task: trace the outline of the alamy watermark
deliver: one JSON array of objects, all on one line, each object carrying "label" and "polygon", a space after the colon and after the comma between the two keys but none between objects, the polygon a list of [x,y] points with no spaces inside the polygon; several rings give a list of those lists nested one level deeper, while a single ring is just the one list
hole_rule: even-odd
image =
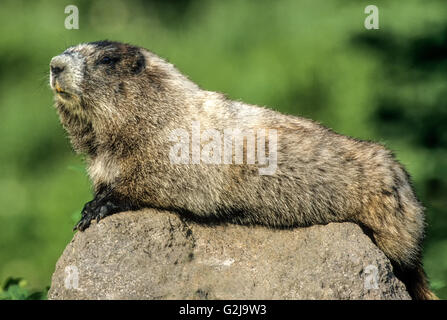
[{"label": "alamy watermark", "polygon": [[68,265],[70,266],[66,266],[65,270],[66,276],[64,280],[64,284],[66,289],[78,289],[79,287],[79,272],[77,267],[72,265]]},{"label": "alamy watermark", "polygon": [[364,281],[364,288],[368,290],[373,289],[378,289],[378,270],[377,266],[373,265],[367,265],[364,270],[364,274],[366,275]]},{"label": "alamy watermark", "polygon": [[364,23],[365,28],[369,30],[374,29],[379,29],[379,10],[377,6],[373,5],[367,5],[369,6],[365,7],[364,13],[369,15],[365,18]]},{"label": "alamy watermark", "polygon": [[[369,15],[364,19],[364,27],[369,30],[374,29],[379,29],[379,8],[375,5],[369,5],[364,8],[364,13]],[[64,24],[65,28],[69,30],[75,29],[79,29],[79,10],[77,6],[70,4],[65,7],[64,13],[69,15],[65,19]]]},{"label": "alamy watermark", "polygon": [[[364,27],[369,30],[375,29],[375,30],[379,29],[379,8],[375,5],[369,5],[364,8],[364,13],[369,15],[364,19]],[[64,12],[66,14],[68,14],[65,19],[64,24],[65,28],[69,30],[75,29],[79,29],[79,10],[77,6],[70,4],[65,7]]]},{"label": "alamy watermark", "polygon": [[239,164],[258,165],[258,170],[260,175],[272,175],[276,172],[277,166],[277,148],[278,138],[276,129],[262,129],[264,128],[251,129],[226,128],[220,131],[216,129],[206,129],[201,132],[200,121],[193,121],[191,127],[191,131],[180,128],[171,131],[169,138],[170,142],[174,142],[170,149],[169,157],[172,164]]},{"label": "alamy watermark", "polygon": [[79,10],[77,6],[73,5],[67,5],[64,10],[65,14],[69,14],[65,19],[64,24],[66,29],[70,30],[73,29],[79,29]]}]

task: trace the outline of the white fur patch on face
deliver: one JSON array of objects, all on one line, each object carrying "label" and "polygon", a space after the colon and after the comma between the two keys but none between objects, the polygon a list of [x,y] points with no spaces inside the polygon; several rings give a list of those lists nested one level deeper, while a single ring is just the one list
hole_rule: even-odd
[{"label": "white fur patch on face", "polygon": [[[80,95],[81,91],[80,86],[83,76],[83,57],[78,53],[63,53],[63,54],[53,57],[50,63],[51,68],[57,68],[62,71],[56,75],[52,71],[50,74],[50,85],[52,89],[56,91],[56,93],[63,92],[73,95]],[[63,95],[60,96],[63,98]]]},{"label": "white fur patch on face", "polygon": [[[62,70],[58,75],[54,75],[53,72],[50,72],[50,85],[52,89],[57,91],[61,90],[70,94],[79,95],[81,94],[80,86],[83,79],[83,70],[85,62],[85,57],[94,52],[96,48],[90,44],[81,44],[69,48],[59,55],[52,58],[50,65],[51,69],[56,67]],[[64,98],[62,94],[60,98]]]},{"label": "white fur patch on face", "polygon": [[115,159],[115,158],[111,156],[107,153],[101,153],[95,158],[91,159],[88,168],[88,173],[90,177],[94,184],[103,183],[112,183],[118,177],[120,173],[120,169],[119,165]]},{"label": "white fur patch on face", "polygon": [[80,52],[85,51],[86,53],[90,53],[94,51],[95,47],[92,45],[87,43],[83,43],[78,45],[77,45],[74,47],[67,49],[67,51],[71,50],[73,52]]},{"label": "white fur patch on face", "polygon": [[71,47],[65,50],[63,54],[72,54],[77,55],[81,58],[88,56],[92,54],[96,51],[96,47],[94,45],[87,43],[83,43],[72,47]]}]

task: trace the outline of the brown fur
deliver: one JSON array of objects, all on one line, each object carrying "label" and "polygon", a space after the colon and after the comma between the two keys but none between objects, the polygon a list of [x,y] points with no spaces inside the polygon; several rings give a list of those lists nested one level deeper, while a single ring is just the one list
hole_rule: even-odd
[{"label": "brown fur", "polygon": [[[421,260],[421,246],[425,228],[423,208],[412,191],[409,176],[389,151],[380,145],[343,136],[307,119],[281,114],[268,109],[228,100],[221,94],[202,90],[168,63],[147,50],[116,42],[99,42],[71,47],[64,53],[78,57],[76,68],[82,79],[60,81],[69,94],[69,98],[56,95],[56,105],[62,124],[67,130],[75,150],[87,155],[90,176],[97,191],[106,184],[116,197],[136,207],[157,207],[177,210],[200,219],[210,218],[239,223],[260,224],[276,227],[290,227],[335,222],[352,221],[369,230],[377,246],[390,258],[414,299],[435,298],[428,287]],[[226,128],[273,128],[278,130],[278,167],[274,175],[259,175],[255,165],[172,164],[169,160],[169,132],[180,127],[188,130],[193,121],[200,121],[202,129],[211,128],[222,130]],[[102,65],[97,62],[105,55],[120,58],[114,65]]]}]

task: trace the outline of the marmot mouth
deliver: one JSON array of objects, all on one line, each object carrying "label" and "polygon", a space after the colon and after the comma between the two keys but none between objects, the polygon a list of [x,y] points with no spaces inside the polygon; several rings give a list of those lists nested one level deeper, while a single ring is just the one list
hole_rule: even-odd
[{"label": "marmot mouth", "polygon": [[57,95],[61,96],[62,98],[67,99],[71,98],[72,95],[71,94],[64,91],[57,91]]},{"label": "marmot mouth", "polygon": [[69,99],[72,95],[69,93],[65,91],[60,87],[58,83],[56,83],[55,87],[55,91],[57,95],[58,95],[65,99]]}]

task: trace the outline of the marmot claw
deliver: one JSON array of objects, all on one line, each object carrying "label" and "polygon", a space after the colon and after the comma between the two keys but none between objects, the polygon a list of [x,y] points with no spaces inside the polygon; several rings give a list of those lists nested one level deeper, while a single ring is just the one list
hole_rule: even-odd
[{"label": "marmot claw", "polygon": [[120,207],[109,200],[105,200],[99,201],[95,199],[87,203],[86,203],[82,211],[82,217],[78,223],[77,223],[73,229],[73,231],[78,230],[83,231],[89,227],[91,223],[91,221],[96,219],[96,223],[107,216],[111,215],[120,211]]}]

